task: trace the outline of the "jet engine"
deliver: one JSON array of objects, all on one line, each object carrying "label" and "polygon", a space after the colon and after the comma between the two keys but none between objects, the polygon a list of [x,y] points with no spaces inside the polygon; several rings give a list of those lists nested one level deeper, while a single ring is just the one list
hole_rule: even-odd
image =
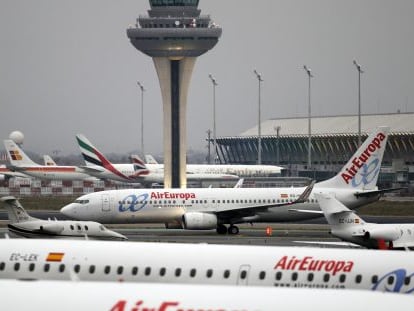
[{"label": "jet engine", "polygon": [[216,229],[217,227],[218,219],[217,221],[217,216],[214,214],[206,213],[192,212],[188,212],[190,213],[185,213],[183,216],[183,221],[184,227],[185,229],[194,230],[201,230]]},{"label": "jet engine", "polygon": [[395,227],[390,227],[388,228],[372,228],[372,230],[369,230],[365,232],[364,237],[368,239],[382,240],[387,241],[394,241],[400,238],[401,237],[401,233],[399,229]]},{"label": "jet engine", "polygon": [[42,225],[39,227],[39,231],[50,232],[48,233],[58,234],[62,232],[64,228],[62,225],[58,224],[50,223],[52,224],[48,224]]}]

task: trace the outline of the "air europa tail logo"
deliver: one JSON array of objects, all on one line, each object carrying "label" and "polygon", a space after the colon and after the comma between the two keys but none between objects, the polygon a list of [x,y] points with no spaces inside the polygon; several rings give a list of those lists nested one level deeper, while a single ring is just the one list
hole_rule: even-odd
[{"label": "air europa tail logo", "polygon": [[[347,184],[349,183],[359,171],[363,166],[366,167],[367,174],[372,175],[370,174],[378,171],[372,168],[368,173],[368,169],[371,165],[366,166],[366,164],[377,150],[381,149],[382,143],[385,139],[386,135],[382,133],[378,133],[377,135],[360,155],[356,157],[352,160],[352,165],[344,169],[346,170],[340,175]],[[376,164],[379,164],[378,158]],[[370,183],[367,180],[366,183]],[[377,167],[375,164],[375,168]]]},{"label": "air europa tail logo", "polygon": [[330,273],[334,275],[339,272],[351,272],[354,264],[354,261],[332,260],[325,260],[315,259],[311,256],[306,256],[302,258],[296,258],[296,256],[288,257],[289,256],[284,256],[275,264],[274,269],[287,270],[310,271],[324,271]]}]

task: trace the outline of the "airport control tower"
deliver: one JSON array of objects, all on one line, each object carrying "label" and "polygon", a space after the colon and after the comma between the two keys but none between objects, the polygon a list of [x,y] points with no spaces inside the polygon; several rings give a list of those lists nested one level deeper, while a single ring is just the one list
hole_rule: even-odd
[{"label": "airport control tower", "polygon": [[186,118],[186,109],[188,89],[196,58],[214,47],[222,33],[222,29],[213,23],[208,15],[200,15],[201,12],[198,7],[199,0],[149,0],[151,8],[146,15],[138,17],[136,25],[127,29],[127,34],[134,47],[153,59],[160,83],[163,101],[164,145],[164,188],[186,188],[186,151],[187,147]]}]

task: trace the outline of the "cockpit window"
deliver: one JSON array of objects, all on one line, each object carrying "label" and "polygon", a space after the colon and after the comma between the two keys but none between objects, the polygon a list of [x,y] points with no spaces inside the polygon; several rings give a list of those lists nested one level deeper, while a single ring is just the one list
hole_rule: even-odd
[{"label": "cockpit window", "polygon": [[79,199],[75,200],[75,203],[81,204],[85,204],[89,203],[89,200],[85,199]]}]

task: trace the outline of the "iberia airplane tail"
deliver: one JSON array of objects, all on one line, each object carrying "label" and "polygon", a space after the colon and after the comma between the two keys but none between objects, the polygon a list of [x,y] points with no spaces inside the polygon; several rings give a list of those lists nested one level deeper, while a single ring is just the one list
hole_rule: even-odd
[{"label": "iberia airplane tail", "polygon": [[4,140],[4,145],[8,155],[9,160],[12,166],[19,167],[38,166],[40,165],[31,160],[19,146],[12,140]]}]

